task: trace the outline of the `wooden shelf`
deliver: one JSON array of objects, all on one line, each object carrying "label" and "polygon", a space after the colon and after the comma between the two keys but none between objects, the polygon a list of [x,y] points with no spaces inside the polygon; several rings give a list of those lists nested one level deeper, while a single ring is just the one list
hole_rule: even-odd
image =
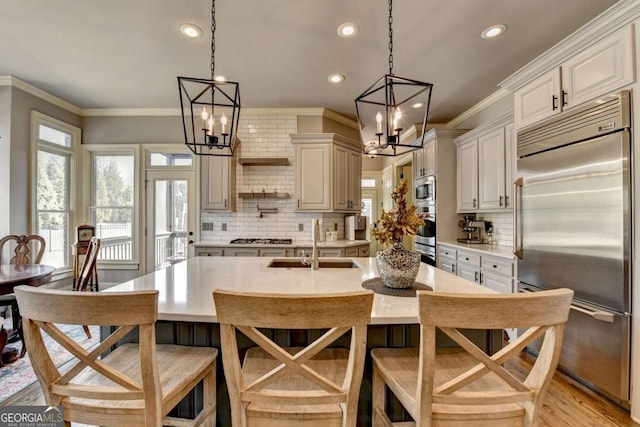
[{"label": "wooden shelf", "polygon": [[256,158],[242,157],[238,159],[238,163],[242,165],[267,166],[285,166],[289,165],[289,159],[285,157],[284,158],[280,157],[268,157]]},{"label": "wooden shelf", "polygon": [[251,193],[243,192],[238,194],[240,198],[247,199],[263,199],[270,198],[283,199],[290,198],[289,193],[271,192],[267,192],[263,193],[261,192],[257,192]]}]

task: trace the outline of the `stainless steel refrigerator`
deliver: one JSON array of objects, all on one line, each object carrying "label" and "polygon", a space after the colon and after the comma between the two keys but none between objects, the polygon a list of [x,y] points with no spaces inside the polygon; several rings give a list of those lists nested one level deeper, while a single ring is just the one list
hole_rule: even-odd
[{"label": "stainless steel refrigerator", "polygon": [[631,307],[631,182],[630,93],[624,91],[567,111],[518,132],[518,154],[514,227],[515,253],[518,258],[519,292],[528,292],[565,287],[575,290],[571,313],[566,327],[559,368],[623,404],[629,400],[630,335]]}]

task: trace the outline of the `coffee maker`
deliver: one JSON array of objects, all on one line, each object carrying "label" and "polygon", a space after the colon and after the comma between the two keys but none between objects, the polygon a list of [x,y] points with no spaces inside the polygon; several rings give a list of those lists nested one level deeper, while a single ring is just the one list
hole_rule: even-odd
[{"label": "coffee maker", "polygon": [[479,244],[484,243],[484,238],[486,230],[487,223],[486,221],[476,220],[475,215],[465,215],[462,220],[458,224],[465,234],[466,232],[466,237],[462,238],[458,238],[457,241],[461,243],[474,244]]}]

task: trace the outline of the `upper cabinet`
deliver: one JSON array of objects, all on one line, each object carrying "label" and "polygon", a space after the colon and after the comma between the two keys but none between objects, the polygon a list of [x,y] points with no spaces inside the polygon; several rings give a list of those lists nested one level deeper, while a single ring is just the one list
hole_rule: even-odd
[{"label": "upper cabinet", "polygon": [[436,174],[436,141],[432,140],[425,143],[422,149],[417,150],[413,152],[413,164],[414,178],[418,178]]},{"label": "upper cabinet", "polygon": [[320,211],[361,212],[361,182],[362,160],[361,147],[358,142],[341,136],[337,134],[296,134],[290,136],[295,147],[296,191],[295,195],[297,202],[296,207],[298,211]]},{"label": "upper cabinet", "polygon": [[512,191],[513,169],[515,164],[514,151],[513,126],[511,122],[511,114],[507,114],[499,118],[475,129],[461,136],[455,140],[456,147],[457,195],[457,212],[498,211],[512,208]]},{"label": "upper cabinet", "polygon": [[603,39],[563,62],[557,67],[547,72],[514,92],[515,122],[516,128],[522,128],[559,112],[623,87],[634,82],[633,25],[628,25],[613,34]]},{"label": "upper cabinet", "polygon": [[235,211],[235,162],[232,157],[212,156],[201,156],[201,209],[207,211]]}]

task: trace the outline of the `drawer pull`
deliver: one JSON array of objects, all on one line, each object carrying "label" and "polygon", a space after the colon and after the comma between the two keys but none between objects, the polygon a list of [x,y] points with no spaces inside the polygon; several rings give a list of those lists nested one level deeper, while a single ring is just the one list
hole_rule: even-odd
[{"label": "drawer pull", "polygon": [[464,259],[467,261],[469,261],[469,258],[467,257]]},{"label": "drawer pull", "polygon": [[497,265],[493,265],[493,268],[498,268]]}]

